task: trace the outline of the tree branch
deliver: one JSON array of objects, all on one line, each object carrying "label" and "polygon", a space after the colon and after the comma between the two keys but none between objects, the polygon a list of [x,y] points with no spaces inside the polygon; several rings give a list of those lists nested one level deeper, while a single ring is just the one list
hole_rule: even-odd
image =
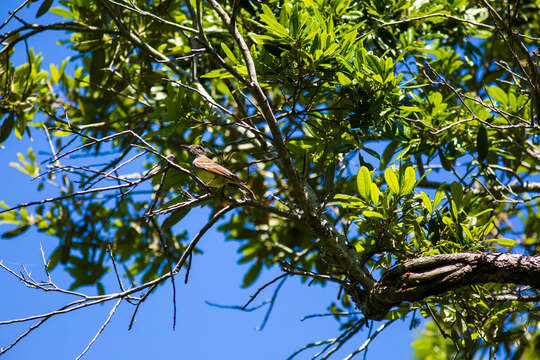
[{"label": "tree branch", "polygon": [[494,282],[495,283],[525,285],[540,289],[540,256],[525,256],[517,254],[491,253],[455,253],[430,256],[415,259],[399,265],[385,273],[368,294],[363,305],[363,311],[366,316],[372,319],[381,320],[392,307],[407,301],[418,301],[430,296],[441,294],[450,290],[469,285]]}]

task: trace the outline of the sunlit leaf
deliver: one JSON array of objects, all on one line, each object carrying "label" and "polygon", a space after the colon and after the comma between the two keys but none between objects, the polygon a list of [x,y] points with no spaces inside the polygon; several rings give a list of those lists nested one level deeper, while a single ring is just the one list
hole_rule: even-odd
[{"label": "sunlit leaf", "polygon": [[426,193],[422,191],[420,194],[424,205],[430,214],[434,213],[433,212],[433,209],[431,201]]},{"label": "sunlit leaf", "polygon": [[370,218],[379,218],[383,219],[385,217],[380,213],[374,211],[366,210],[361,213],[366,217]]},{"label": "sunlit leaf", "polygon": [[372,183],[370,171],[364,166],[363,165],[357,175],[357,188],[361,198],[368,201],[370,200],[371,183]]},{"label": "sunlit leaf", "polygon": [[395,194],[399,194],[399,184],[398,179],[395,173],[391,168],[387,168],[384,173],[384,176],[387,184],[391,191]]},{"label": "sunlit leaf", "polygon": [[379,196],[380,194],[379,189],[376,184],[372,182],[371,184],[371,188],[370,192],[371,200],[373,203],[373,204],[378,205],[379,203]]},{"label": "sunlit leaf", "polygon": [[409,193],[413,190],[416,183],[416,174],[414,168],[413,168],[409,166],[405,169],[405,173],[402,179],[403,179],[403,183],[401,187],[400,186],[401,192],[401,193],[405,195]]}]

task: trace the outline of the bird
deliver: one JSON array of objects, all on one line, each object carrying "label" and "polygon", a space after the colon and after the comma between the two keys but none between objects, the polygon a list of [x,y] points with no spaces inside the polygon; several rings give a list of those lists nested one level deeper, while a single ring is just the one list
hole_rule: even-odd
[{"label": "bird", "polygon": [[222,187],[228,184],[232,184],[248,192],[253,199],[256,199],[255,195],[239,177],[223,166],[208,157],[206,149],[200,145],[181,145],[189,154],[190,160],[196,176],[204,183],[208,186],[213,187]]}]

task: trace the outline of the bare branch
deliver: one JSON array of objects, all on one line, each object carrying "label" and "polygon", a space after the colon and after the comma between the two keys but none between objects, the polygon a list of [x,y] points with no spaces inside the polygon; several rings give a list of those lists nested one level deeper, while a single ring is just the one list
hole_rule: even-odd
[{"label": "bare branch", "polygon": [[114,306],[111,310],[107,318],[98,331],[91,341],[90,341],[86,347],[75,359],[76,360],[80,360],[84,355],[86,353],[101,334],[105,328],[112,318],[118,307],[122,301],[122,299],[118,299],[118,300]]}]

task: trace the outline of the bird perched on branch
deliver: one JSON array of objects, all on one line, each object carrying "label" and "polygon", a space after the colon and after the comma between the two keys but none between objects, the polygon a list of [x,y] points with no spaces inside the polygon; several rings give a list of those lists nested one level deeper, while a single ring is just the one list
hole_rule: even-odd
[{"label": "bird perched on branch", "polygon": [[180,145],[189,152],[190,159],[196,176],[208,186],[213,187],[222,187],[228,184],[231,184],[236,186],[243,190],[247,191],[253,199],[256,199],[255,195],[239,177],[223,166],[214,161],[207,156],[207,152],[201,145]]}]

